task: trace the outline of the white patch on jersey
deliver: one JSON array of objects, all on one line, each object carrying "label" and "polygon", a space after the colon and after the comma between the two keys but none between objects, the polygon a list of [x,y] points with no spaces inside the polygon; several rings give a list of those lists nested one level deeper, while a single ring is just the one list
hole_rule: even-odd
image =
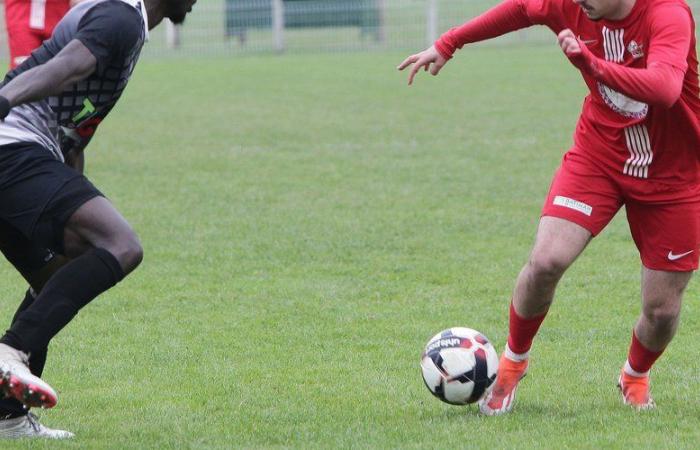
[{"label": "white patch on jersey", "polygon": [[606,105],[619,114],[629,118],[640,119],[644,118],[648,113],[648,104],[632,99],[621,93],[616,91],[602,83],[598,82],[598,90]]},{"label": "white patch on jersey", "polygon": [[43,30],[45,27],[46,0],[31,0],[30,7],[30,17],[29,24],[30,28],[34,29]]},{"label": "white patch on jersey", "polygon": [[561,196],[555,196],[553,203],[555,205],[564,207],[578,211],[590,217],[593,208],[589,205],[579,201],[567,197]]}]

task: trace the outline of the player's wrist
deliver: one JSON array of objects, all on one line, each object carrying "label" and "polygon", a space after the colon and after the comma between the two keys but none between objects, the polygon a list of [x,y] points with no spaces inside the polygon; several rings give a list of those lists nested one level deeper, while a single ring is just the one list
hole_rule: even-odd
[{"label": "player's wrist", "polygon": [[444,59],[449,60],[453,57],[454,52],[456,49],[444,40],[444,36],[435,41],[434,46],[437,51]]},{"label": "player's wrist", "polygon": [[594,77],[598,75],[598,69],[597,58],[593,54],[588,48],[585,43],[579,41],[580,46],[581,50],[581,59],[584,64],[584,70]]},{"label": "player's wrist", "polygon": [[11,105],[8,99],[2,96],[0,96],[0,120],[4,120],[7,115],[8,115],[11,108]]}]

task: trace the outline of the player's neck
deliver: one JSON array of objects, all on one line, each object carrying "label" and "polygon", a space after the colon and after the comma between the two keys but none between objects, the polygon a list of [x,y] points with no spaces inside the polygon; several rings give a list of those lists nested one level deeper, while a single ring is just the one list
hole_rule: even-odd
[{"label": "player's neck", "polygon": [[618,6],[605,16],[605,19],[615,21],[623,20],[630,14],[637,0],[619,0]]}]

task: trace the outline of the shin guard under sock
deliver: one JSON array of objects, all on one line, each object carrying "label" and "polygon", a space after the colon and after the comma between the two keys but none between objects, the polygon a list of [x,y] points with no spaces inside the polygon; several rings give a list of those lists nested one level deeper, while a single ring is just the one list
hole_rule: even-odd
[{"label": "shin guard under sock", "polygon": [[638,339],[633,329],[631,342],[628,354],[628,360],[625,366],[631,368],[631,371],[627,371],[629,375],[638,376],[645,376],[649,371],[656,360],[660,357],[664,350],[658,351],[652,351],[646,348]]},{"label": "shin guard under sock", "polygon": [[533,340],[547,314],[543,314],[532,318],[524,318],[518,315],[511,301],[510,310],[508,347],[513,353],[521,355],[527,353],[531,348]]},{"label": "shin guard under sock", "polygon": [[56,272],[47,283],[39,295],[26,310],[20,313],[16,320],[0,341],[30,354],[47,348],[49,341],[76,315],[79,310],[99,295],[123,279],[124,274],[118,261],[112,254],[102,248],[94,248],[68,263]]}]

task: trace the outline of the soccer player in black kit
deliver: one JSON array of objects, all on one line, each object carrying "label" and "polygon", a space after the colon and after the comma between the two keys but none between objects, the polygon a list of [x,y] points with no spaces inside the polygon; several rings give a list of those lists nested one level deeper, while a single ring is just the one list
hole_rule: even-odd
[{"label": "soccer player in black kit", "polygon": [[8,259],[33,286],[16,314],[9,329],[0,339],[0,393],[9,398],[0,402],[0,438],[28,437],[69,438],[73,433],[43,427],[25,408],[54,406],[58,400],[55,391],[40,378],[49,342],[85,305],[121,280],[138,266],[142,259],[142,248],[134,231],[112,204],[82,175],[82,153],[97,127],[118,100],[132,73],[149,31],[167,17],[176,23],[182,22],[196,0],[87,0],[71,10],[57,26],[52,36],[22,64],[8,74],[0,86],[0,246]]}]

